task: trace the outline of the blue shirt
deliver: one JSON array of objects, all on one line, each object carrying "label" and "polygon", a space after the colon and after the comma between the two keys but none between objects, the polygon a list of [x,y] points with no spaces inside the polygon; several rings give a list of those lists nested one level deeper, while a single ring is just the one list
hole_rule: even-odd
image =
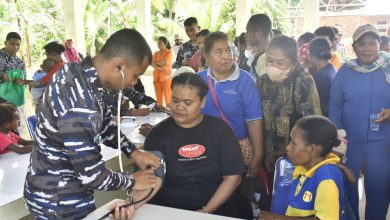
[{"label": "blue shirt", "polygon": [[[198,73],[208,85],[208,75],[211,78],[214,88],[217,97],[221,108],[228,120],[239,140],[243,139],[249,136],[247,131],[246,122],[262,119],[262,114],[261,99],[253,77],[247,72],[236,67],[235,71],[226,79],[218,81],[212,76],[210,68]],[[206,103],[202,110],[202,113],[214,116],[220,118],[222,118],[218,109],[211,95],[211,90],[209,90],[206,99]]]},{"label": "blue shirt", "polygon": [[322,113],[325,115],[329,114],[328,113],[328,106],[330,98],[330,92],[331,84],[333,80],[336,75],[336,71],[332,64],[330,63],[324,67],[317,72],[313,74],[313,78],[316,84],[317,90],[319,95]]},{"label": "blue shirt", "polygon": [[292,183],[288,197],[289,205],[285,214],[288,216],[302,217],[315,216],[320,219],[345,219],[343,207],[344,185],[342,175],[340,169],[335,164],[339,163],[339,158],[333,154],[329,154],[325,160],[319,163],[308,170],[307,170],[302,166],[297,166],[294,171],[294,180]]},{"label": "blue shirt", "polygon": [[343,65],[338,72],[332,84],[330,101],[329,106],[329,117],[337,126],[339,128],[346,130],[348,140],[362,141],[390,139],[390,122],[382,122],[380,125],[379,131],[370,131],[369,118],[370,114],[379,112],[384,108],[390,108],[390,84],[386,81],[384,71],[380,68],[374,71],[367,73],[361,73],[354,70],[347,65]]}]

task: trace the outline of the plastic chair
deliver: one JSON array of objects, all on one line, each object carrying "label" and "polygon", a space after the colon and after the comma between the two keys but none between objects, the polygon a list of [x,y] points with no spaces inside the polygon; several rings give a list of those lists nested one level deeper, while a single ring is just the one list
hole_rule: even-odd
[{"label": "plastic chair", "polygon": [[290,190],[293,180],[293,174],[295,167],[286,157],[280,157],[275,164],[274,183],[272,195],[272,201],[271,210],[272,212],[284,215],[288,207],[288,198]]},{"label": "plastic chair", "polygon": [[36,140],[36,133],[37,117],[36,115],[32,115],[27,118],[27,126],[31,137],[35,142]]}]

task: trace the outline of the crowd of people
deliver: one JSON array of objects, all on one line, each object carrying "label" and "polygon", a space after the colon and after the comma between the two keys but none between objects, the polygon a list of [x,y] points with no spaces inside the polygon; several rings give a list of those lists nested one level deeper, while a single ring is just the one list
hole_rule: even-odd
[{"label": "crowd of people", "polygon": [[[366,196],[365,219],[385,220],[390,200],[390,37],[380,35],[375,27],[368,24],[358,27],[352,36],[355,59],[348,59],[337,27],[324,26],[303,34],[297,40],[272,28],[272,20],[265,14],[254,14],[248,21],[245,33],[240,34],[232,43],[226,32],[203,30],[194,16],[184,20],[184,27],[189,40],[182,44],[180,37],[176,34],[172,48],[168,39],[162,36],[157,39],[158,50],[154,54],[141,34],[131,29],[122,29],[111,35],[97,55],[83,57],[74,49],[72,39],[62,44],[50,41],[44,48],[46,58],[30,80],[26,79],[25,63],[16,56],[22,39],[16,32],[6,35],[5,47],[0,52],[0,152],[31,153],[31,161],[27,172],[24,194],[27,209],[38,219],[76,219],[84,217],[95,209],[93,190],[129,190],[130,201],[122,201],[114,204],[112,217],[118,219],[131,219],[136,208],[146,202],[164,206],[245,219],[254,219],[253,207],[262,210],[256,218],[261,220],[318,219],[359,219],[359,205],[358,178],[363,176]],[[272,213],[270,207],[275,163],[279,157],[286,157],[295,167],[285,213]],[[143,150],[137,148],[123,133],[117,132],[118,116],[143,116],[153,110],[164,111],[169,109],[170,117],[155,126],[143,125],[139,131],[146,136]],[[34,141],[24,140],[17,135],[20,122],[18,106],[23,106],[26,84],[31,89],[38,119]],[[101,144],[114,148],[120,147],[127,157],[132,158],[138,168],[134,173],[112,171],[106,168],[100,152]],[[145,72],[149,65],[153,66],[153,82],[157,101],[146,95],[139,77]],[[118,109],[116,101],[123,93],[122,110]],[[122,204],[143,200],[136,205],[120,208]],[[129,101],[133,102],[134,108],[129,108]]]}]

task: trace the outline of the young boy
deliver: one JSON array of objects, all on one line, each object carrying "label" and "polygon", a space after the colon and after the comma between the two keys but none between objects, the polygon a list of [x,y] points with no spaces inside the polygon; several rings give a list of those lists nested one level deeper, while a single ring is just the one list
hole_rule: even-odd
[{"label": "young boy", "polygon": [[[15,32],[11,32],[7,34],[4,48],[0,50],[0,88],[4,82],[8,80],[8,72],[17,70],[22,72],[24,79],[26,75],[25,64],[22,59],[21,59],[15,55],[19,51],[21,42],[21,38],[19,34]],[[7,91],[2,92],[0,95],[0,103],[5,102],[9,102],[19,106],[24,104],[24,90],[16,90],[15,87],[18,87],[18,81],[15,81],[14,85],[7,87]]]},{"label": "young boy", "polygon": [[197,33],[200,31],[200,27],[196,18],[194,17],[190,17],[185,20],[184,23],[185,30],[187,35],[190,39],[189,41],[183,44],[180,48],[176,58],[175,66],[176,70],[182,66],[189,66],[192,57],[199,49],[196,38]]},{"label": "young boy", "polygon": [[35,72],[32,78],[33,81],[29,83],[30,89],[30,91],[33,97],[33,101],[35,105],[35,112],[37,113],[38,108],[41,101],[42,96],[46,88],[46,85],[42,84],[40,80],[50,71],[55,64],[55,61],[52,60],[47,58],[43,61],[41,65],[41,69]]},{"label": "young boy", "polygon": [[[128,29],[122,29],[111,35],[98,54],[94,58],[89,57],[85,58],[82,63],[66,63],[53,77],[43,98],[38,116],[36,137],[37,143],[33,149],[24,189],[24,196],[27,207],[36,219],[82,219],[95,209],[93,189],[106,191],[132,189],[149,191],[160,183],[154,174],[154,170],[160,166],[160,159],[152,153],[139,150],[120,132],[120,146],[125,155],[131,158],[142,170],[133,174],[125,172],[115,172],[107,168],[100,153],[101,144],[117,149],[118,145],[117,127],[112,119],[113,115],[103,100],[103,91],[109,89],[118,91],[136,84],[138,76],[142,75],[151,62],[152,56],[151,50],[146,41],[136,30]],[[115,208],[115,218],[128,219],[133,215],[134,207],[122,208]]]},{"label": "young boy", "polygon": [[17,108],[13,105],[4,103],[5,104],[0,104],[0,154],[7,153],[5,152],[12,151],[19,154],[23,154],[30,153],[32,149],[33,141],[28,141],[21,138],[16,134],[11,131],[18,129],[20,124],[20,120]]}]

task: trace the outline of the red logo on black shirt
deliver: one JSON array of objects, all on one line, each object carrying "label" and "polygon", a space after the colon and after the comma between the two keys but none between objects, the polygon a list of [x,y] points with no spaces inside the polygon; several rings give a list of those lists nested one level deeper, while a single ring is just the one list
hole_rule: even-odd
[{"label": "red logo on black shirt", "polygon": [[191,144],[181,147],[178,151],[178,152],[182,157],[189,158],[193,158],[201,156],[205,151],[205,147],[201,145],[197,144]]}]

